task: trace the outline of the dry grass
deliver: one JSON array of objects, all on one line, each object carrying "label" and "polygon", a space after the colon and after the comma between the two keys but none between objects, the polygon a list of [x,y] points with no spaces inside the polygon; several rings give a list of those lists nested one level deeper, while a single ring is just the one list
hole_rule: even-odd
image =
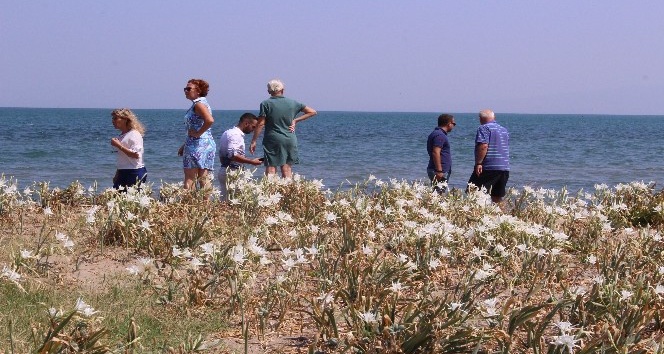
[{"label": "dry grass", "polygon": [[122,192],[86,190],[75,182],[65,190],[50,189],[46,183],[35,184],[29,191],[16,191],[10,178],[0,181],[0,220],[2,224],[0,264],[5,266],[0,281],[2,303],[0,348],[8,352],[257,352],[375,352],[412,353],[425,352],[530,353],[661,352],[664,248],[660,234],[664,218],[664,196],[651,186],[640,183],[596,188],[595,192],[570,195],[565,191],[514,189],[500,209],[479,191],[467,195],[455,190],[442,198],[423,185],[371,179],[347,191],[331,193],[322,189],[319,181],[253,180],[248,173],[230,179],[235,192],[229,204],[184,192],[176,185],[161,185],[159,197],[153,198],[150,190]]}]

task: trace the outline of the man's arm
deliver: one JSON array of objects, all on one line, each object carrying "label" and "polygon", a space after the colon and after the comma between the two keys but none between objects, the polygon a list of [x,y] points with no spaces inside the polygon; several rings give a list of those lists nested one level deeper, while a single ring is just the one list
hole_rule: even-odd
[{"label": "man's arm", "polygon": [[432,158],[434,165],[436,179],[442,179],[444,176],[444,172],[442,164],[441,153],[442,148],[438,146],[433,146],[432,149]]},{"label": "man's arm", "polygon": [[263,162],[256,158],[250,159],[243,155],[235,155],[230,159],[232,160],[241,163],[245,163],[253,165],[259,165]]},{"label": "man's arm", "polygon": [[265,124],[265,117],[263,116],[259,116],[258,118],[258,122],[255,129],[254,130],[251,143],[250,146],[250,153],[253,154],[255,153],[256,145],[257,140],[263,129]]},{"label": "man's arm", "polygon": [[488,149],[488,144],[484,143],[477,143],[475,149],[475,165],[474,170],[475,174],[479,176],[482,172],[483,168],[482,167],[482,163],[487,153]]}]

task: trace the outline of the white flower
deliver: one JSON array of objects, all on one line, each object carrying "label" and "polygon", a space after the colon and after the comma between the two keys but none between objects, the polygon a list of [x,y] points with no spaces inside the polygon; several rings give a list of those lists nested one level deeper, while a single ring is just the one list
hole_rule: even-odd
[{"label": "white flower", "polygon": [[377,322],[376,316],[377,315],[371,312],[365,312],[360,314],[359,315],[359,316],[364,322],[369,324]]},{"label": "white flower", "polygon": [[176,246],[172,246],[172,256],[174,257],[178,257],[182,256],[182,251]]},{"label": "white flower", "polygon": [[658,295],[660,295],[664,294],[664,285],[660,284],[658,284],[655,289],[655,293]]},{"label": "white flower", "polygon": [[400,263],[404,263],[408,261],[409,257],[407,255],[403,254],[399,254],[398,257],[399,264]]},{"label": "white flower", "polygon": [[515,248],[522,252],[525,252],[527,249],[527,245],[523,244],[518,244],[520,245],[515,246]]},{"label": "white flower", "polygon": [[234,249],[233,255],[232,258],[235,263],[239,265],[242,265],[246,260],[246,253],[243,247],[238,245]]},{"label": "white flower", "polygon": [[109,211],[113,209],[115,206],[115,201],[108,201],[110,202],[106,202],[108,203],[106,204]]},{"label": "white flower", "polygon": [[271,216],[267,216],[265,220],[265,224],[269,226],[273,225],[277,225],[279,222],[279,220],[275,217]]},{"label": "white flower", "polygon": [[336,221],[338,218],[334,213],[330,212],[327,212],[325,216],[326,221],[329,223]]},{"label": "white flower", "polygon": [[249,250],[254,254],[259,256],[263,256],[267,254],[267,251],[261,246],[255,243],[251,243],[249,246]]},{"label": "white flower", "polygon": [[441,246],[439,250],[440,256],[443,257],[450,257],[451,255],[451,251],[445,247]]},{"label": "white flower", "polygon": [[44,214],[47,216],[52,216],[53,214],[53,213],[50,207],[46,207],[44,210]]},{"label": "white flower", "polygon": [[621,293],[621,298],[618,300],[621,301],[628,300],[633,296],[633,292],[626,290],[622,290]]},{"label": "white flower", "polygon": [[290,249],[289,247],[284,247],[286,248],[282,248],[282,252],[285,257],[289,257],[293,255],[294,255],[295,252]]},{"label": "white flower", "polygon": [[55,235],[56,240],[62,242],[68,239],[68,236],[60,232],[56,232]]},{"label": "white flower", "polygon": [[21,256],[21,258],[26,259],[32,258],[34,257],[31,250],[21,250],[20,254]]},{"label": "white flower", "polygon": [[297,263],[294,259],[290,258],[285,259],[287,260],[282,260],[283,265],[285,269],[287,272],[291,270]]},{"label": "white flower", "polygon": [[88,317],[92,316],[93,314],[98,313],[92,307],[87,304],[79,297],[76,303],[75,308],[76,311]]},{"label": "white flower", "polygon": [[550,343],[559,346],[563,345],[566,346],[570,354],[574,353],[573,352],[574,347],[578,347],[579,346],[575,343],[579,341],[578,339],[574,340],[574,336],[570,335],[562,335],[558,336],[553,336],[554,341]]},{"label": "white flower", "polygon": [[193,257],[190,261],[190,266],[195,269],[199,267],[200,266],[204,265],[204,264],[201,260],[196,257]]},{"label": "white flower", "polygon": [[151,226],[148,221],[143,221],[140,226],[143,230],[148,231],[150,231],[150,226]]},{"label": "white flower", "polygon": [[33,191],[28,187],[26,187],[23,192],[26,196],[29,195],[31,195]]},{"label": "white flower", "polygon": [[429,269],[435,270],[437,268],[441,265],[441,262],[437,259],[434,258],[430,260],[428,264]]},{"label": "white flower", "polygon": [[149,266],[153,261],[153,259],[149,257],[140,257],[136,260],[145,266]]},{"label": "white flower", "polygon": [[405,266],[408,270],[413,271],[414,271],[418,268],[417,267],[416,263],[411,261],[407,261],[406,265]]},{"label": "white flower", "polygon": [[362,251],[365,256],[369,256],[369,255],[373,254],[373,249],[370,247],[365,245],[365,246],[362,247]]},{"label": "white flower", "polygon": [[507,251],[506,247],[501,244],[496,244],[494,248],[498,254],[499,253],[501,257],[506,257],[510,254]]},{"label": "white flower", "polygon": [[305,248],[308,253],[314,258],[319,254],[319,250],[318,249],[315,245],[311,245],[313,246],[309,248]]},{"label": "white flower", "polygon": [[139,198],[139,205],[142,207],[146,207],[150,205],[151,198],[147,196],[143,196]]},{"label": "white flower", "polygon": [[570,289],[571,293],[577,296],[581,295],[582,297],[587,292],[586,288],[582,287],[583,286],[579,286]]},{"label": "white flower", "polygon": [[191,258],[192,256],[191,250],[189,248],[185,248],[182,252],[182,257],[187,258]]},{"label": "white flower", "polygon": [[73,240],[67,239],[63,241],[63,247],[69,249],[73,248],[74,246],[74,242],[72,241]]},{"label": "white flower", "polygon": [[260,264],[264,266],[266,266],[272,263],[273,262],[264,255],[260,258]]},{"label": "white flower", "polygon": [[497,304],[499,299],[495,297],[491,298],[490,298],[483,301],[483,305],[487,308],[494,307],[496,307]]},{"label": "white flower", "polygon": [[391,291],[395,293],[401,293],[402,290],[406,288],[406,287],[402,285],[399,281],[395,281],[397,282],[392,282],[392,284],[390,288],[387,288]]},{"label": "white flower", "polygon": [[323,306],[327,305],[333,302],[334,300],[333,292],[330,292],[326,293],[321,293],[321,295],[315,299],[319,300],[317,301],[321,301]]},{"label": "white flower", "polygon": [[573,330],[575,329],[571,323],[566,321],[559,321],[561,322],[554,323],[556,327],[558,327],[560,330],[562,334],[568,334]]},{"label": "white flower", "polygon": [[474,247],[471,251],[472,254],[476,257],[480,258],[486,255],[484,250],[480,250],[478,247]]},{"label": "white flower", "polygon": [[3,269],[1,274],[0,272],[0,277],[7,277],[10,281],[14,282],[18,282],[20,280],[21,276],[20,274],[11,269],[6,266],[3,266]]},{"label": "white flower", "polygon": [[54,318],[62,315],[62,311],[59,310],[52,307],[48,309],[48,311],[49,317]]},{"label": "white flower", "polygon": [[200,244],[200,248],[204,251],[203,252],[204,255],[213,256],[215,252],[215,245],[212,243],[208,242],[201,245]]},{"label": "white flower", "polygon": [[463,307],[463,303],[451,302],[453,303],[450,303],[449,307],[451,311],[455,311]]},{"label": "white flower", "polygon": [[597,276],[596,276],[592,279],[593,281],[593,283],[598,284],[600,285],[604,283],[604,277],[600,275]]},{"label": "white flower", "polygon": [[542,257],[548,254],[548,251],[544,249],[540,248],[539,250],[538,248],[537,255],[538,257]]},{"label": "white flower", "polygon": [[586,259],[586,260],[588,263],[593,265],[596,264],[597,258],[593,255],[589,255]]},{"label": "white flower", "polygon": [[325,186],[322,182],[322,180],[314,179],[311,183],[315,188],[320,190],[321,188]]},{"label": "white flower", "polygon": [[555,232],[552,236],[554,239],[555,240],[559,242],[566,241],[569,237],[569,236],[561,232]]},{"label": "white flower", "polygon": [[140,273],[140,268],[134,265],[132,265],[126,268],[130,275],[136,275]]}]

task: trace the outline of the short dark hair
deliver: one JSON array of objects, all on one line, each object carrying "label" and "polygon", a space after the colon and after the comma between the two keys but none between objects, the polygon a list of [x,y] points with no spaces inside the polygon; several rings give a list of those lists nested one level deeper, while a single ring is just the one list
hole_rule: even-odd
[{"label": "short dark hair", "polygon": [[449,114],[441,114],[438,118],[438,126],[440,127],[448,125],[449,123],[453,121],[453,115]]},{"label": "short dark hair", "polygon": [[248,113],[245,113],[240,116],[239,123],[240,123],[247,120],[252,119],[257,119],[257,116],[251,113],[247,112]]}]

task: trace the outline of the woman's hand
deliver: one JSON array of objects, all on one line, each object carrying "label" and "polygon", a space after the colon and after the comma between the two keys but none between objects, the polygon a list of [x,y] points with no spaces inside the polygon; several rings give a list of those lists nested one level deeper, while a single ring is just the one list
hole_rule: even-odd
[{"label": "woman's hand", "polygon": [[114,137],[114,138],[111,139],[111,145],[119,149],[122,147],[122,144],[119,139]]},{"label": "woman's hand", "polygon": [[294,133],[295,131],[295,129],[297,121],[295,118],[292,122],[292,123],[289,127],[290,132]]},{"label": "woman's hand", "polygon": [[183,144],[179,149],[178,152],[178,156],[183,156],[184,146]]},{"label": "woman's hand", "polygon": [[250,146],[249,150],[251,154],[255,154],[254,153],[256,149],[256,141],[252,141],[250,144]]},{"label": "woman's hand", "polygon": [[196,138],[200,138],[200,134],[198,134],[198,131],[193,129],[189,129],[188,131],[188,135],[191,137]]}]

